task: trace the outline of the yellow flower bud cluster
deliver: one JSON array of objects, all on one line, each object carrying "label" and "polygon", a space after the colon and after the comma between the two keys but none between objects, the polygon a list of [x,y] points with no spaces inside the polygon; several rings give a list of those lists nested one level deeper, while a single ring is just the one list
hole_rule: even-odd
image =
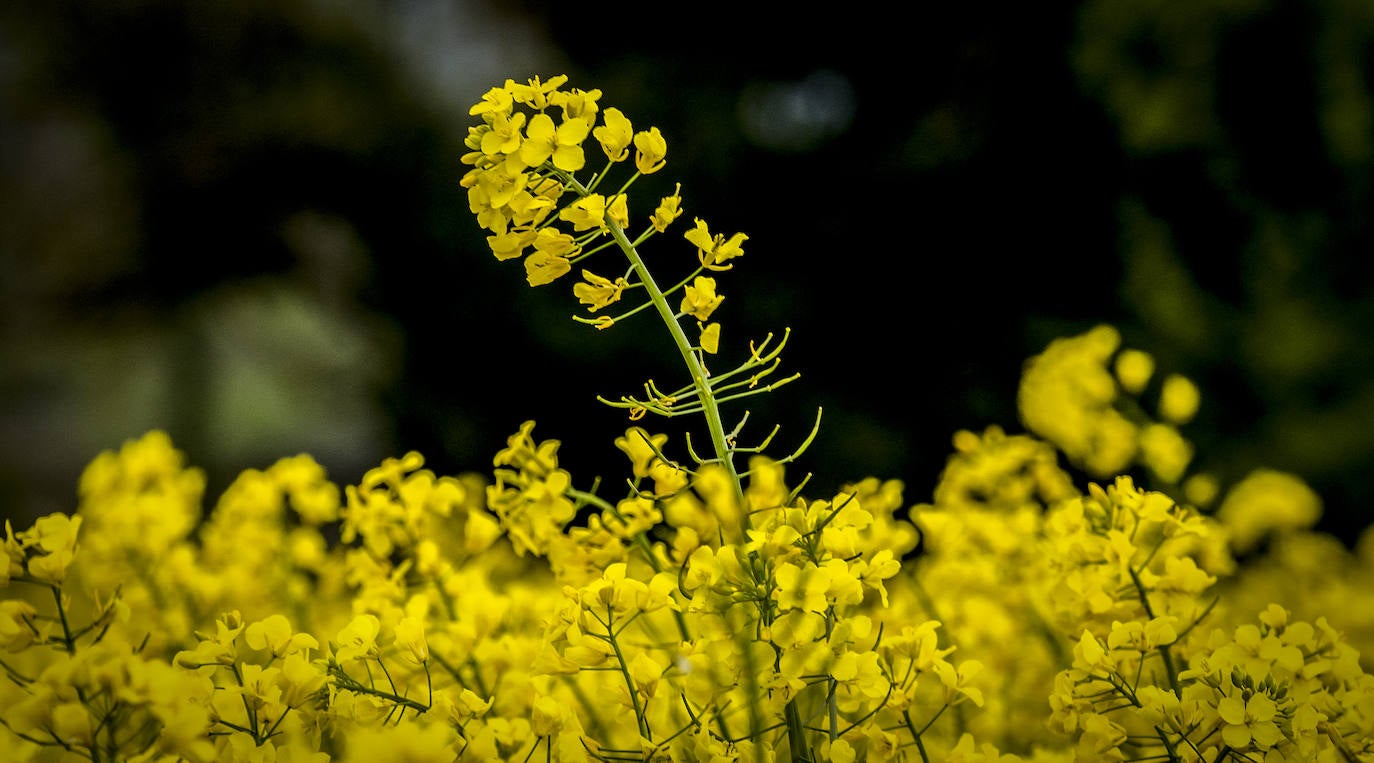
[{"label": "yellow flower bud cluster", "polygon": [[1367,750],[1367,740],[1371,725],[1365,712],[1374,702],[1374,677],[1362,671],[1357,653],[1323,617],[1311,623],[1292,619],[1287,609],[1271,603],[1253,622],[1212,630],[1194,651],[1186,670],[1170,662],[1176,643],[1185,636],[1173,618],[1161,617],[1144,622],[1116,622],[1105,639],[1085,630],[1074,649],[1072,667],[1059,674],[1052,697],[1052,724],[1077,741],[1078,752],[1091,751],[1093,759],[1122,761],[1147,757],[1196,761],[1229,760],[1301,761],[1357,759],[1354,750]]},{"label": "yellow flower bud cluster", "polygon": [[[629,224],[625,193],[604,196],[587,189],[560,210],[560,198],[580,186],[572,176],[586,166],[584,143],[589,136],[594,137],[611,165],[633,156],[637,174],[648,175],[664,167],[667,145],[657,127],[635,132],[631,121],[615,107],[599,113],[600,90],[562,89],[568,78],[560,74],[542,83],[537,76],[524,85],[508,79],[503,86],[490,89],[469,112],[483,121],[470,129],[465,144],[470,150],[461,160],[474,167],[460,181],[468,191],[469,205],[481,225],[491,233],[488,242],[498,259],[524,258],[529,284],[547,284],[566,274],[591,238],[609,234],[608,221],[623,229]],[[665,200],[655,216],[655,228],[665,229],[678,202]],[[584,289],[579,297],[597,307],[613,301],[619,295],[595,294]],[[614,283],[589,275],[590,287],[614,287]],[[561,232],[552,223],[567,222],[572,232]],[[591,236],[573,236],[584,231],[591,231]]]},{"label": "yellow flower bud cluster", "polygon": [[571,478],[567,471],[558,467],[557,452],[560,442],[552,440],[536,443],[532,436],[534,421],[526,421],[518,432],[508,440],[508,446],[495,457],[495,483],[487,488],[487,503],[500,519],[501,525],[518,553],[547,554],[554,538],[562,535],[564,528],[574,517],[577,508],[567,494],[571,486]]},{"label": "yellow flower bud cluster", "polygon": [[[1180,506],[1162,493],[1140,490],[1127,476],[1081,495],[1038,489],[1052,468],[1035,440],[992,429],[982,437],[963,431],[935,493],[937,501],[912,510],[927,549],[911,566],[915,599],[929,613],[942,617],[959,648],[1001,679],[984,689],[985,705],[967,727],[978,738],[1011,737],[1043,751],[1067,741],[1076,760],[1322,760],[1367,748],[1370,724],[1358,708],[1370,704],[1374,687],[1348,637],[1319,615],[1304,623],[1273,603],[1253,605],[1262,611],[1259,626],[1247,622],[1248,602],[1285,595],[1308,612],[1320,610],[1302,593],[1327,591],[1348,601],[1359,599],[1364,565],[1356,556],[1293,532],[1313,519],[1310,491],[1293,477],[1259,473],[1276,482],[1272,490],[1257,490],[1258,482],[1237,484],[1234,501],[1270,499],[1291,509],[1260,512],[1292,519],[1267,527],[1284,544],[1300,543],[1287,558],[1268,558],[1258,565],[1243,566],[1229,555],[1234,541],[1224,522]],[[1049,717],[1026,711],[1051,683]],[[1342,618],[1367,640],[1368,623],[1353,612]],[[1042,638],[1027,640],[1022,634],[1031,623]],[[1343,605],[1324,597],[1325,610],[1341,611]],[[1003,646],[1011,640],[1020,646],[1013,654]]]},{"label": "yellow flower bud cluster", "polygon": [[[546,285],[571,272],[576,264],[605,248],[607,238],[627,256],[623,275],[606,276],[584,267],[572,292],[593,314],[617,303],[628,290],[644,290],[650,301],[620,316],[603,315],[583,321],[603,329],[653,303],[667,318],[668,298],[677,289],[685,292],[674,321],[689,316],[698,322],[697,350],[710,354],[718,353],[721,328],[708,320],[722,300],[713,278],[701,276],[702,271],[727,271],[743,253],[744,233],[714,234],[700,217],[684,237],[696,247],[700,267],[677,284],[662,292],[644,268],[636,248],[652,236],[664,232],[682,213],[680,184],[657,204],[642,232],[633,235],[627,188],[641,177],[660,171],[666,163],[667,143],[657,127],[636,131],[630,119],[617,108],[599,109],[600,90],[565,89],[566,74],[543,81],[536,77],[523,84],[508,79],[503,86],[491,88],[469,112],[482,120],[468,130],[462,162],[472,167],[460,180],[479,225],[489,232],[487,242],[498,260],[522,259],[530,286]],[[613,194],[598,191],[612,170],[632,157],[635,171]],[[586,140],[594,138],[606,160],[604,169],[580,179],[587,162]]]},{"label": "yellow flower bud cluster", "polygon": [[1099,325],[1079,335],[1057,339],[1028,361],[1017,393],[1020,418],[1028,430],[1052,443],[1092,478],[1101,479],[1122,473],[1139,464],[1164,486],[1178,486],[1187,475],[1194,456],[1194,445],[1178,429],[1194,417],[1201,402],[1196,385],[1182,374],[1168,374],[1160,384],[1155,416],[1150,415],[1141,400],[1155,372],[1155,361],[1148,353],[1132,348],[1122,349],[1120,332],[1110,325]]},{"label": "yellow flower bud cluster", "polygon": [[1253,471],[1229,488],[1216,511],[1216,516],[1227,528],[1233,547],[1237,553],[1250,553],[1266,538],[1286,532],[1308,530],[1321,518],[1322,504],[1320,496],[1296,475],[1272,469],[1262,468]]}]

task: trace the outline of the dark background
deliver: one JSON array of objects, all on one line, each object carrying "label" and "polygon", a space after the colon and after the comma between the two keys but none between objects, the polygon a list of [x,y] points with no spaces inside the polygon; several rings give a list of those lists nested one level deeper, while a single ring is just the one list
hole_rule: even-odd
[{"label": "dark background", "polygon": [[209,473],[212,497],[239,471],[308,450],[343,484],[387,456],[420,449],[437,472],[482,471],[524,419],[537,420],[536,437],[563,440],[560,455],[579,485],[623,479],[624,459],[611,443],[627,422],[594,398],[634,392],[646,377],[677,386],[675,355],[650,319],[598,333],[567,318],[579,310],[567,281],[532,291],[517,264],[492,259],[458,186],[469,105],[500,81],[563,73],[669,140],[668,169],[636,186],[645,200],[682,182],[685,208],[721,231],[749,233],[746,257],[722,279],[723,366],[739,358],[748,339],[792,328],[783,370],[802,379],[750,404],[746,441],[780,425],[773,452],[790,451],[824,405],[821,436],[788,474],[812,473],[813,496],[867,475],[904,480],[909,504],[928,499],[957,428],[1018,427],[1014,394],[1021,363],[1055,337],[1111,321],[1165,370],[1191,374],[1204,389],[1203,412],[1185,432],[1199,444],[1199,464],[1232,481],[1257,465],[1291,470],[1308,479],[1327,501],[1324,525],[1348,538],[1367,524],[1374,450],[1370,197],[1374,150],[1374,5],[1357,0],[1148,2],[1137,0],[998,5],[914,4],[900,18],[876,3],[805,12],[792,5],[520,2],[55,2],[0,8],[0,506],[8,519],[73,508],[79,470],[95,454],[158,426]]}]

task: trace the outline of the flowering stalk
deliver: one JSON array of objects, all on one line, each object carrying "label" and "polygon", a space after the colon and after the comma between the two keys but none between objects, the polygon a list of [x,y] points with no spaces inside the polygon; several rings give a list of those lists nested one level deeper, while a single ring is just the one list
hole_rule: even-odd
[{"label": "flowering stalk", "polygon": [[[668,290],[661,289],[637,248],[655,233],[662,233],[681,213],[677,192],[663,199],[644,233],[631,240],[625,191],[640,177],[660,170],[667,147],[655,127],[634,134],[629,121],[614,108],[601,112],[602,124],[595,129],[599,91],[561,90],[565,76],[544,83],[534,78],[526,87],[512,82],[489,91],[471,113],[482,115],[484,124],[470,131],[465,161],[475,167],[463,180],[480,223],[494,234],[488,240],[499,260],[523,256],[530,285],[550,284],[603,247],[598,240],[609,237],[630,264],[626,276],[612,281],[585,269],[574,291],[593,313],[619,300],[624,291],[642,289],[647,301],[615,318],[580,319],[603,330],[651,305],[666,327],[690,377],[689,387],[667,395],[648,381],[643,399],[628,397],[608,404],[628,409],[632,420],[650,412],[666,416],[700,413],[706,422],[714,454],[704,459],[692,453],[698,467],[718,466],[723,470],[732,508],[721,518],[720,541],[746,538],[752,527],[752,514],[735,458],[739,428],[727,433],[719,407],[723,399],[738,399],[776,388],[796,376],[759,386],[777,367],[781,344],[769,353],[758,346],[741,366],[712,378],[702,358],[717,351],[720,327],[706,322],[724,297],[716,293],[716,280],[702,273],[728,270],[742,251],[745,234],[713,235],[701,219],[684,237],[696,247],[700,266]],[[748,637],[738,636],[744,682],[755,699],[746,703],[751,737],[757,743],[764,730],[758,680],[760,666]],[[609,160],[606,170],[584,185],[574,174],[585,165],[581,142],[593,133]],[[633,143],[636,173],[613,195],[595,193],[614,163],[628,158]],[[809,758],[796,702],[787,702],[784,713],[794,759]],[[697,319],[701,336],[694,344],[682,326],[687,316]],[[658,446],[646,437],[643,442],[659,461],[668,463]],[[547,113],[554,107],[562,107],[563,123],[556,125]],[[675,612],[681,635],[691,641],[685,619]],[[677,310],[667,299],[670,293],[684,294]],[[644,732],[647,723],[637,702],[633,708]],[[767,570],[758,582],[765,592],[771,587]],[[765,628],[772,620],[766,606],[759,611]],[[646,553],[655,571],[661,569],[650,548]],[[535,116],[513,108],[516,103],[531,108]],[[571,193],[573,201],[563,205],[562,195]],[[755,756],[763,755],[762,744],[755,746]],[[565,486],[564,495],[581,495]],[[642,531],[634,541],[646,545]],[[572,228],[571,234],[560,229],[560,223]],[[763,446],[743,450],[759,453]]]},{"label": "flowering stalk", "polygon": [[[734,463],[733,451],[728,442],[718,404],[706,371],[666,297],[645,265],[634,244],[630,241],[623,228],[615,220],[606,220],[606,227],[627,259],[672,338],[688,371],[710,433],[716,461],[725,467],[736,492],[736,497],[742,504],[744,497],[742,484]],[[564,174],[565,181],[580,195],[584,197],[590,192],[569,175]],[[745,526],[740,532],[747,529],[749,519],[747,512],[744,516]]]}]

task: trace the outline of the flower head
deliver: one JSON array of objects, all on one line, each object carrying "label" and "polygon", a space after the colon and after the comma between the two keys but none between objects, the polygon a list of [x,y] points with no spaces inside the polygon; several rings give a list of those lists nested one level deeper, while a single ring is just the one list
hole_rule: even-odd
[{"label": "flower head", "polygon": [[664,166],[667,149],[666,142],[657,127],[651,127],[646,131],[642,131],[636,134],[633,140],[636,150],[635,163],[639,172],[647,175],[658,171]]}]

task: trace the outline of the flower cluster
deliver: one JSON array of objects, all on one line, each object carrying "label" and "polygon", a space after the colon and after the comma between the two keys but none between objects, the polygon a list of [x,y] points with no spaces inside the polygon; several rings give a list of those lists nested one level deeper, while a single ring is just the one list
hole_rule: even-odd
[{"label": "flower cluster", "polygon": [[[1121,334],[1112,326],[1100,325],[1080,335],[1053,340],[1043,352],[1029,360],[1017,394],[1023,424],[1031,432],[1056,445],[1072,463],[1096,478],[1109,478],[1139,463],[1164,485],[1177,486],[1182,482],[1194,457],[1194,446],[1178,429],[1196,416],[1201,398],[1195,383],[1178,373],[1166,375],[1154,390],[1150,386],[1156,370],[1154,358],[1142,350],[1121,347]],[[1151,416],[1140,398],[1148,390],[1156,394],[1155,416]],[[1205,489],[1206,475],[1194,475],[1201,480],[1195,488]]]},{"label": "flower cluster", "polygon": [[[907,505],[903,481],[870,477],[817,494],[787,471],[817,432],[786,456],[768,452],[777,429],[746,445],[747,412],[727,428],[723,407],[796,378],[768,382],[786,339],[757,341],[733,370],[710,373],[703,361],[719,351],[717,275],[735,266],[747,236],[715,234],[700,218],[682,237],[697,259],[671,288],[660,290],[637,248],[681,216],[680,186],[631,235],[630,183],[665,167],[666,142],[560,77],[492,88],[474,108],[463,185],[496,257],[523,260],[531,285],[550,283],[598,251],[623,256],[622,275],[607,278],[586,269],[573,294],[594,313],[640,292],[646,301],[618,316],[582,320],[601,329],[644,309],[658,314],[688,376],[683,386],[605,401],[631,418],[701,416],[707,442],[630,423],[614,444],[628,462],[623,485],[584,484],[559,462],[560,440],[536,438],[534,421],[524,421],[484,471],[439,476],[414,451],[385,461],[342,487],[305,454],[241,473],[206,511],[204,475],[159,431],[97,455],[80,478],[77,509],[5,529],[0,608],[0,746],[12,760],[86,759],[98,763],[404,761],[905,761],[965,763],[1374,761],[1374,601],[1374,530],[1353,551],[1314,530],[1321,501],[1297,476],[1260,468],[1229,487],[1190,470],[1194,448],[1181,432],[1201,405],[1198,388],[1176,373],[1157,380],[1152,356],[1126,348],[1109,325],[1055,341],[1026,365],[1018,402],[1027,433],[961,431],[928,502]],[[598,190],[613,168],[632,162],[632,177],[609,193]],[[603,171],[583,178],[590,137],[607,160]]]},{"label": "flower cluster", "polygon": [[[497,260],[523,259],[528,284],[535,286],[551,283],[608,246],[619,246],[629,254],[653,236],[663,233],[683,213],[680,184],[670,195],[661,197],[631,241],[632,221],[628,191],[635,180],[663,169],[668,145],[657,127],[636,131],[630,119],[615,107],[599,109],[600,90],[563,89],[568,77],[559,75],[545,82],[536,77],[523,84],[511,80],[489,90],[469,112],[483,121],[469,130],[463,162],[474,167],[461,178],[478,223],[489,232],[488,243]],[[618,316],[604,315],[584,320],[602,330],[652,304],[666,310],[668,296],[681,292],[673,318],[695,320],[699,333],[694,346],[706,354],[717,353],[722,328],[709,320],[723,300],[714,277],[705,273],[731,269],[733,260],[741,256],[747,235],[715,233],[698,217],[684,236],[696,249],[699,265],[674,285],[661,290],[634,252],[618,276],[605,276],[584,266],[573,292],[590,313],[597,313],[620,301],[625,293],[643,291],[650,300]],[[631,163],[635,170],[614,192],[603,192],[603,185],[621,163]],[[584,178],[589,141],[594,142],[606,160],[602,169]],[[674,395],[651,395],[652,401],[669,406]]]},{"label": "flower cluster", "polygon": [[1194,647],[1186,669],[1176,670],[1170,659],[1185,636],[1172,618],[1155,618],[1144,624],[1116,622],[1105,640],[1085,631],[1073,654],[1072,666],[1057,676],[1052,722],[1077,739],[1076,752],[1081,759],[1125,761],[1145,757],[1189,761],[1276,761],[1359,760],[1374,752],[1369,736],[1374,725],[1374,677],[1362,671],[1357,653],[1323,617],[1312,623],[1292,619],[1285,608],[1272,603],[1253,621],[1228,630],[1218,628]]}]

